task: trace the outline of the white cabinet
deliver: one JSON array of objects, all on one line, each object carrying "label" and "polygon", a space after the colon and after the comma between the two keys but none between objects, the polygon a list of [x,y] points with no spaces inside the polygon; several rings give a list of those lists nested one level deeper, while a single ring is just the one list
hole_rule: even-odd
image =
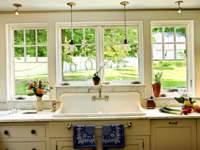
[{"label": "white cabinet", "polygon": [[196,150],[196,120],[176,120],[172,119],[174,120],[152,120],[151,123],[151,149],[154,150]]},{"label": "white cabinet", "polygon": [[[145,140],[141,137],[137,137],[137,136],[135,137],[129,137],[125,140],[127,140],[126,145],[124,148],[117,148],[119,150],[145,150],[144,144],[145,146]],[[69,138],[69,140],[65,139],[57,139],[53,141],[52,140],[51,146],[51,150],[74,150],[73,147],[72,142]],[[97,146],[99,150],[103,150],[102,146],[101,145],[101,141],[100,143],[101,139],[99,137],[97,140]],[[116,148],[109,148],[111,150],[116,150]]]},{"label": "white cabinet", "polygon": [[0,150],[44,150],[47,148],[45,148],[46,146],[44,142],[24,142],[20,141],[22,142],[8,142],[0,143]]},{"label": "white cabinet", "polygon": [[0,150],[46,150],[46,126],[45,124],[35,123],[1,123],[0,126]]}]

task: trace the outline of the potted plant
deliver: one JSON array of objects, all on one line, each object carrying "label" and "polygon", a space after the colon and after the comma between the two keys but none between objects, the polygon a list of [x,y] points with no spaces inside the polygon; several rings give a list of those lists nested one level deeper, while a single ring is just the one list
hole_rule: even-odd
[{"label": "potted plant", "polygon": [[93,77],[92,77],[94,85],[99,85],[101,79],[100,78],[98,75],[98,73],[94,73]]},{"label": "potted plant", "polygon": [[98,70],[94,73],[92,78],[93,80],[94,85],[100,85],[98,84],[102,81],[101,80],[99,76],[100,71],[104,68],[105,64],[98,69],[100,70]]},{"label": "potted plant", "polygon": [[156,81],[152,84],[153,92],[155,97],[159,97],[160,96],[161,84],[162,72],[159,72],[155,74],[154,77],[154,81]]}]

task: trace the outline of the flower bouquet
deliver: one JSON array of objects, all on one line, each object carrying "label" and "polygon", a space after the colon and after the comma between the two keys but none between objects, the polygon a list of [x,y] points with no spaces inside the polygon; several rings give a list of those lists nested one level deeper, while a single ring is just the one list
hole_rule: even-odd
[{"label": "flower bouquet", "polygon": [[43,95],[49,91],[50,91],[48,88],[48,82],[44,82],[40,80],[38,81],[34,81],[30,83],[29,83],[28,87],[29,93],[29,95],[35,95],[37,98],[36,107],[37,111],[42,111],[43,109],[43,104],[42,99]]}]

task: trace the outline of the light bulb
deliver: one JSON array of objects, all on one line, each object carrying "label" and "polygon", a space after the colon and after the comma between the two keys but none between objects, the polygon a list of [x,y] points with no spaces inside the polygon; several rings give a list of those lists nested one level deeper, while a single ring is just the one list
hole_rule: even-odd
[{"label": "light bulb", "polygon": [[182,10],[180,9],[178,9],[177,13],[181,14],[182,12]]},{"label": "light bulb", "polygon": [[15,13],[13,13],[17,16],[19,16],[20,15],[19,10],[19,8],[23,7],[22,6],[22,4],[18,3],[14,3],[13,5],[16,9],[15,8]]},{"label": "light bulb", "polygon": [[69,52],[71,53],[75,48],[74,41],[72,39],[69,44]]},{"label": "light bulb", "polygon": [[19,13],[16,9],[15,14],[17,16],[19,16]]},{"label": "light bulb", "polygon": [[130,49],[130,45],[128,44],[122,44],[123,50],[128,51]]}]

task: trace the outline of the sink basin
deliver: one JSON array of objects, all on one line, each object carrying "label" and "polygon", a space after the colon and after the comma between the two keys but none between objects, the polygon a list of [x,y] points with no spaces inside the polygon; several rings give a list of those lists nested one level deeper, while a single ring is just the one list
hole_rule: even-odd
[{"label": "sink basin", "polygon": [[[99,96],[98,93],[65,93],[59,98],[62,103],[61,107],[52,115],[55,117],[107,117],[128,116],[138,116],[145,115],[140,105],[140,94],[136,92],[123,92],[119,93],[102,93],[102,98],[98,100]],[[94,99],[95,96],[98,99]]]}]

